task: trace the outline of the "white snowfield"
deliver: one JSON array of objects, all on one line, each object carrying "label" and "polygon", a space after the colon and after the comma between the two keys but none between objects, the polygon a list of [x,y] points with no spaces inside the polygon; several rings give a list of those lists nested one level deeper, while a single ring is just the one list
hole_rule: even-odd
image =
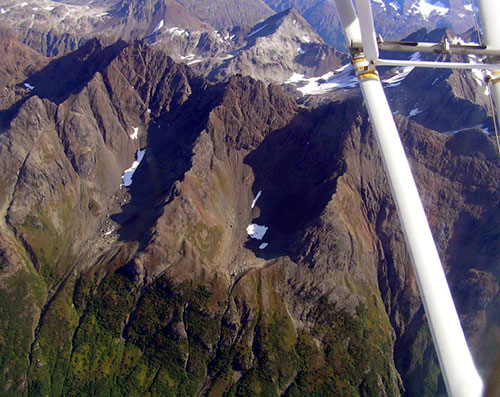
[{"label": "white snowfield", "polygon": [[268,229],[269,228],[263,225],[251,224],[249,225],[248,225],[246,230],[248,235],[252,238],[259,240],[262,240]]},{"label": "white snowfield", "polygon": [[146,149],[139,149],[136,153],[136,159],[133,163],[131,167],[129,169],[125,170],[122,176],[123,186],[127,187],[132,185],[133,180],[133,176],[138,167],[142,160],[146,151]]},{"label": "white snowfield", "polygon": [[291,84],[308,83],[296,89],[304,95],[318,95],[333,91],[337,89],[348,88],[352,88],[357,86],[357,79],[355,75],[351,64],[347,64],[333,72],[329,72],[319,77],[305,78],[303,74],[293,73],[292,76],[284,83]]},{"label": "white snowfield", "polygon": [[406,13],[414,15],[420,14],[426,21],[432,15],[434,14],[442,16],[446,15],[449,11],[449,8],[444,6],[442,3],[437,2],[436,4],[432,4],[424,0],[420,0],[412,5],[410,9]]}]

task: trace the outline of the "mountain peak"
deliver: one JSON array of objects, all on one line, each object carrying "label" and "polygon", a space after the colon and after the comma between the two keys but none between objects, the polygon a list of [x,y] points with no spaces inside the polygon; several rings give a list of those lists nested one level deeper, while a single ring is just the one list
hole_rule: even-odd
[{"label": "mountain peak", "polygon": [[259,37],[266,36],[268,37],[277,33],[284,37],[294,38],[306,43],[312,42],[324,44],[324,42],[307,21],[293,8],[289,8],[266,19],[253,27],[247,37],[250,40],[255,40]]}]

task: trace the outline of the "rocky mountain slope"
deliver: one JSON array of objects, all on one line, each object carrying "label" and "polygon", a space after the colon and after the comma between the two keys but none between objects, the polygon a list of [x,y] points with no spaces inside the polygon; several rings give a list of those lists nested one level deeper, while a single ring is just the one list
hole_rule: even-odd
[{"label": "rocky mountain slope", "polygon": [[0,91],[0,109],[6,109],[22,98],[29,89],[30,85],[18,84],[25,81],[28,77],[47,64],[49,60],[30,48],[20,43],[18,38],[15,32],[9,29],[0,28],[1,43],[0,50],[0,87],[4,87]]},{"label": "rocky mountain slope", "polygon": [[[253,26],[255,18],[268,15],[270,10],[266,13],[260,12],[254,15],[240,10],[241,18],[232,22],[239,23],[240,27],[214,29],[193,15],[203,15],[202,20],[211,21],[208,15],[200,14],[201,4],[194,2],[177,3],[172,0],[139,2],[133,1],[65,4],[51,2],[47,0],[37,0],[24,6],[9,4],[3,8],[5,12],[0,15],[0,21],[16,30],[23,42],[40,52],[49,55],[62,54],[75,49],[92,37],[99,37],[103,43],[112,43],[119,39],[126,40],[143,39],[149,44],[161,49],[175,60],[186,63],[211,80],[220,80],[234,74],[250,75],[263,81],[283,82],[295,72],[310,77],[323,74],[340,66],[347,58],[325,44],[321,38],[295,10],[288,10],[272,16]],[[224,9],[229,11],[236,9],[228,5],[211,3],[216,10]],[[259,10],[245,3],[239,7]],[[215,26],[229,25],[214,22]]]},{"label": "rocky mountain slope", "polygon": [[274,13],[264,2],[228,2],[223,0],[210,2],[208,8],[206,2],[190,0],[153,0],[139,1],[133,0],[119,1],[115,0],[81,1],[31,0],[24,2],[9,0],[1,0],[0,5],[0,23],[17,31],[23,42],[45,55],[52,56],[68,53],[78,48],[88,39],[98,37],[105,42],[111,44],[118,39],[131,40],[145,37],[163,27],[185,29],[192,31],[209,31],[237,26],[251,26]]},{"label": "rocky mountain slope", "polygon": [[[412,270],[367,116],[359,96],[313,108],[299,107],[281,88],[236,75],[224,83],[210,83],[143,43],[104,45],[92,40],[76,52],[55,60],[28,77],[31,86],[18,101],[0,113],[0,391],[5,394],[60,395],[307,395],[443,395],[444,391]],[[440,135],[401,115],[397,119],[473,352],[481,372],[486,375],[497,351],[499,330],[498,217],[500,166],[492,139],[477,129]]]},{"label": "rocky mountain slope", "polygon": [[347,56],[329,47],[304,19],[292,8],[266,19],[252,28],[236,28],[229,30],[210,32],[194,32],[178,29],[161,29],[148,40],[149,44],[160,49],[177,61],[187,63],[195,71],[213,81],[222,81],[235,74],[247,75],[266,82],[282,83],[295,73],[310,77],[320,75],[336,69],[347,62]]},{"label": "rocky mountain slope", "polygon": [[231,28],[237,26],[251,26],[274,14],[273,10],[266,5],[264,1],[260,0],[241,0],[236,2],[228,0],[217,0],[208,2],[200,0],[177,0],[177,2],[184,6],[194,15],[219,30]]}]

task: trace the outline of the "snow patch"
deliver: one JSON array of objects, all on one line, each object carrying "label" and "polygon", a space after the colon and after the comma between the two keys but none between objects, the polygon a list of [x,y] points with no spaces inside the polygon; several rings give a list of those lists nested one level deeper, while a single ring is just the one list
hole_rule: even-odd
[{"label": "snow patch", "polygon": [[266,248],[268,245],[268,243],[262,243],[261,245],[260,243],[259,249],[261,249],[261,250]]},{"label": "snow patch", "polygon": [[149,114],[151,114],[151,110],[149,107],[147,110],[148,115]]},{"label": "snow patch", "polygon": [[481,130],[484,134],[489,135],[491,134],[487,127],[484,127],[484,124],[478,124],[478,125],[471,127],[462,128],[457,130],[452,130],[444,132],[446,134],[454,134],[465,131],[473,129],[477,129]]},{"label": "snow patch", "polygon": [[444,6],[441,2],[437,2],[433,4],[425,0],[419,0],[418,2],[414,3],[411,7],[406,13],[414,15],[420,14],[426,21],[432,14],[436,14],[442,16],[446,15],[449,11],[449,8]]},{"label": "snow patch", "polygon": [[252,238],[259,240],[262,240],[268,229],[269,228],[263,225],[251,224],[249,225],[248,225],[246,230],[248,235]]},{"label": "snow patch", "polygon": [[174,27],[167,30],[174,36],[181,36],[188,37],[190,33],[185,30],[178,27]]},{"label": "snow patch", "polygon": [[24,82],[24,86],[28,89],[31,90],[35,89],[35,87],[26,82],[25,84]]},{"label": "snow patch", "polygon": [[[396,69],[395,75],[389,78],[382,81],[383,83],[387,84],[386,87],[389,88],[395,87],[401,84],[402,81],[412,72],[415,67],[413,66],[409,66],[405,67]],[[409,60],[412,61],[419,61],[421,58],[421,53],[413,53]]]},{"label": "snow patch", "polygon": [[193,59],[196,55],[192,53],[191,53],[186,56],[184,56],[180,55],[180,59],[183,60],[189,60]]},{"label": "snow patch", "polygon": [[146,149],[139,149],[136,153],[136,158],[137,158],[129,169],[125,170],[123,175],[122,176],[123,186],[127,187],[132,185],[132,182],[133,176],[138,167],[142,160],[145,154]]},{"label": "snow patch", "polygon": [[198,59],[200,60],[195,60],[188,62],[187,61],[187,65],[193,65],[199,63],[203,61],[202,59]]},{"label": "snow patch", "polygon": [[408,117],[412,117],[418,115],[420,113],[422,113],[422,111],[417,108],[415,108],[411,110]]},{"label": "snow patch", "polygon": [[381,0],[373,0],[373,2],[379,4],[384,11],[386,8],[386,7],[385,3]]},{"label": "snow patch", "polygon": [[157,32],[161,29],[163,28],[164,24],[164,20],[162,19],[156,26],[151,33],[151,35]]},{"label": "snow patch", "polygon": [[303,42],[308,43],[312,42],[311,41],[310,39],[307,35],[303,35],[301,38]]},{"label": "snow patch", "polygon": [[27,2],[23,2],[19,4],[20,7],[24,7],[28,5],[28,3]]},{"label": "snow patch", "polygon": [[262,30],[268,25],[266,24],[261,27],[255,30],[248,34],[247,39],[252,36],[256,34]]},{"label": "snow patch", "polygon": [[302,48],[298,48],[297,51],[300,55],[302,55],[306,53]]},{"label": "snow patch", "polygon": [[396,11],[400,11],[399,5],[397,3],[391,2],[389,4],[390,8],[391,7]]},{"label": "snow patch", "polygon": [[458,36],[451,38],[451,44],[456,45],[477,45],[480,43],[474,42],[467,42],[462,38]]},{"label": "snow patch", "polygon": [[0,9],[0,14],[4,14],[9,10],[7,10],[3,8]]},{"label": "snow patch", "polygon": [[304,77],[304,75],[296,73],[293,73],[291,77],[287,80],[286,79],[285,83],[289,83],[289,84],[293,83],[297,83],[302,81],[305,80]]},{"label": "snow patch", "polygon": [[[484,87],[484,94],[489,96],[490,92],[489,86],[485,83],[485,76],[486,78],[488,72],[485,71],[480,69],[471,69],[471,72],[474,79],[479,87]],[[473,54],[469,54],[471,55],[468,55],[468,60],[470,64],[474,64],[483,63],[484,58],[486,57],[479,57]]]},{"label": "snow patch", "polygon": [[472,4],[467,4],[469,5],[464,5],[463,7],[466,11],[473,12],[473,8]]},{"label": "snow patch", "polygon": [[259,191],[255,197],[251,205],[251,208],[254,208],[256,204],[262,193],[262,191]]},{"label": "snow patch", "polygon": [[139,128],[137,127],[132,127],[134,131],[130,136],[132,140],[137,140],[138,138],[138,134]]}]

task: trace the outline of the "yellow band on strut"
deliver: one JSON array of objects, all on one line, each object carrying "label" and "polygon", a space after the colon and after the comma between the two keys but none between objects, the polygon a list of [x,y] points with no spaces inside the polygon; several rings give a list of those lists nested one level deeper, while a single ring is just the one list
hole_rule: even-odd
[{"label": "yellow band on strut", "polygon": [[359,80],[372,79],[379,80],[379,75],[375,69],[370,69],[370,63],[364,57],[360,57],[352,60],[354,67],[356,75]]},{"label": "yellow band on strut", "polygon": [[490,82],[491,84],[495,84],[500,82],[500,71],[494,71],[492,74],[493,77],[491,78]]},{"label": "yellow band on strut", "polygon": [[370,79],[380,80],[377,72],[373,70],[368,70],[363,73],[358,74],[357,76],[359,80]]}]

